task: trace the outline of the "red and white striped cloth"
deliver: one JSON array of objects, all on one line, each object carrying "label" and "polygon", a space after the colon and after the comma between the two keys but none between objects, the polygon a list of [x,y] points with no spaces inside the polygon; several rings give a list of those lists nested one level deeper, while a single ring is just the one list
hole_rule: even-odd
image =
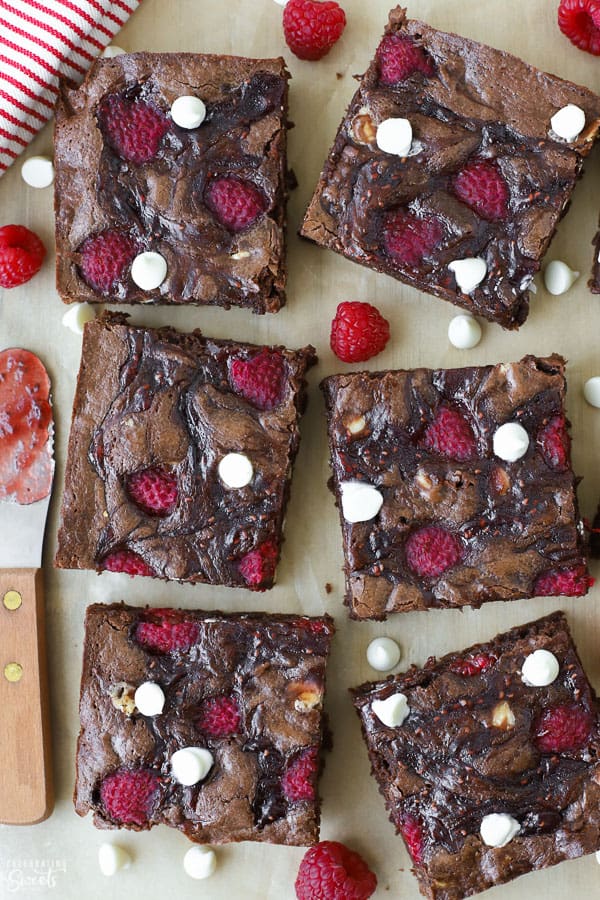
[{"label": "red and white striped cloth", "polygon": [[140,4],[141,0],[0,0],[0,177],[28,145],[35,135],[52,115],[60,76],[80,81],[89,67]]}]

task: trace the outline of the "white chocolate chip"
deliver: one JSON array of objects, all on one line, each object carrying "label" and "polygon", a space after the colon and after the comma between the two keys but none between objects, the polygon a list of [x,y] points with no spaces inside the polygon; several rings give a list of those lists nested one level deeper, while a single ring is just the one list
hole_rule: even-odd
[{"label": "white chocolate chip", "polygon": [[62,324],[74,333],[79,335],[83,334],[84,325],[96,317],[96,313],[94,307],[87,303],[73,304],[64,314],[62,318]]},{"label": "white chocolate chip", "polygon": [[600,850],[595,853],[596,862],[600,864]]},{"label": "white chocolate chip", "polygon": [[379,148],[386,153],[402,157],[406,157],[410,152],[412,144],[413,135],[411,123],[408,119],[402,118],[390,118],[381,122],[377,128],[376,141]]},{"label": "white chocolate chip", "polygon": [[371,705],[373,713],[379,718],[382,723],[388,727],[397,727],[402,725],[410,712],[410,708],[408,705],[407,698],[404,694],[399,692],[390,696],[383,700],[374,700]]},{"label": "white chocolate chip", "polygon": [[99,867],[103,875],[108,876],[112,876],[119,870],[128,867],[131,862],[131,858],[128,852],[118,845],[107,843],[102,843],[98,849],[98,861]]},{"label": "white chocolate chip", "polygon": [[398,664],[401,654],[400,648],[394,640],[388,637],[378,637],[371,641],[367,648],[366,654],[369,665],[377,671],[388,671],[394,668]]},{"label": "white chocolate chip", "polygon": [[366,420],[364,416],[360,415],[361,416],[354,417],[349,421],[347,422],[346,427],[350,434],[355,435],[359,434],[365,429],[366,425]]},{"label": "white chocolate chip", "polygon": [[109,45],[102,51],[101,57],[109,59],[122,55],[126,53],[126,51],[120,47],[116,45]]},{"label": "white chocolate chip", "polygon": [[568,104],[553,115],[550,122],[552,131],[555,135],[569,142],[575,141],[585,126],[585,113],[581,108],[573,104]]},{"label": "white chocolate chip", "polygon": [[499,427],[494,434],[493,441],[493,451],[496,456],[508,462],[514,462],[524,456],[529,446],[529,436],[527,432],[519,423],[513,422],[508,422]]},{"label": "white chocolate chip", "polygon": [[239,260],[246,259],[250,257],[250,252],[246,250],[242,250],[234,253],[230,254],[230,258],[237,261]]},{"label": "white chocolate chip", "polygon": [[466,314],[461,314],[456,316],[450,321],[448,329],[448,337],[451,344],[458,349],[470,349],[476,346],[481,341],[482,332],[480,324],[473,316]]},{"label": "white chocolate chip", "polygon": [[544,649],[539,649],[528,655],[524,661],[522,668],[522,679],[525,684],[529,686],[536,686],[540,687],[549,685],[555,681],[560,671],[560,666],[558,661],[554,654]]},{"label": "white chocolate chip", "polygon": [[217,859],[214,850],[205,846],[197,845],[190,848],[185,854],[183,860],[183,866],[187,875],[194,879],[199,880],[207,878],[215,873],[217,865]]},{"label": "white chocolate chip", "polygon": [[579,277],[580,273],[576,271],[571,270],[568,265],[559,260],[554,260],[549,263],[545,269],[544,274],[544,280],[545,286],[548,292],[555,296],[561,295],[567,292],[573,284]]},{"label": "white chocolate chip", "polygon": [[376,488],[363,482],[355,481],[340,482],[341,501],[343,516],[349,523],[356,523],[370,520],[376,517],[380,510],[383,503],[383,496]]},{"label": "white chocolate chip", "polygon": [[499,814],[495,813],[484,817],[481,823],[480,830],[481,838],[486,845],[492,847],[503,847],[509,843],[521,830],[519,822],[509,815],[504,813]]},{"label": "white chocolate chip", "polygon": [[167,263],[163,256],[155,252],[147,251],[137,255],[133,261],[131,268],[131,276],[135,284],[143,290],[150,291],[160,286],[165,279],[167,272]]},{"label": "white chocolate chip", "polygon": [[594,376],[586,381],[583,391],[586,402],[595,408],[600,408],[600,376]]},{"label": "white chocolate chip", "polygon": [[469,294],[484,280],[487,274],[487,265],[484,259],[480,257],[458,259],[448,264],[448,267],[454,274],[457,285],[462,293]]},{"label": "white chocolate chip", "polygon": [[54,165],[51,158],[44,156],[32,156],[25,160],[21,168],[21,175],[26,184],[32,187],[41,189],[50,186],[54,180]]},{"label": "white chocolate chip", "polygon": [[253,477],[253,467],[251,462],[248,457],[243,454],[232,452],[223,457],[218,464],[218,473],[221,480],[227,488],[234,489],[243,488],[251,482]]},{"label": "white chocolate chip", "polygon": [[288,1],[289,0],[275,0],[276,3],[281,6],[285,6]]},{"label": "white chocolate chip", "polygon": [[214,763],[214,757],[207,749],[196,747],[186,747],[174,752],[171,758],[171,771],[174,778],[181,784],[185,786],[192,786],[203,780],[208,774]]},{"label": "white chocolate chip", "polygon": [[138,686],[135,692],[135,704],[139,712],[145,716],[154,716],[159,715],[163,712],[165,701],[165,696],[161,687],[154,682],[148,681]]},{"label": "white chocolate chip", "polygon": [[184,95],[176,98],[171,107],[171,116],[176,125],[185,129],[194,129],[200,126],[206,117],[206,107],[203,101],[198,97],[191,95]]}]

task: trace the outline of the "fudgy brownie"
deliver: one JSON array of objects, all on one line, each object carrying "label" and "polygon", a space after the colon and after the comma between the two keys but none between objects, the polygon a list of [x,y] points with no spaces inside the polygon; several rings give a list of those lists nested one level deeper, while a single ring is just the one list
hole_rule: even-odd
[{"label": "fudgy brownie", "polygon": [[589,286],[592,293],[600,293],[600,227],[596,235],[593,243],[594,249],[594,256],[592,270],[592,275]]},{"label": "fudgy brownie", "polygon": [[318,841],[320,810],[317,785],[326,726],[322,707],[327,659],[334,630],[333,619],[259,613],[233,614],[96,604],[87,609],[80,707],[81,728],[77,752],[77,778],[74,797],[76,811],[82,816],[92,810],[97,827],[142,830],[161,823],[180,829],[193,841],[213,843],[248,840],[305,846]]},{"label": "fudgy brownie", "polygon": [[127,324],[127,315],[108,313],[85,326],[81,362],[73,408],[56,561],[58,567],[121,571],[178,580],[265,589],[272,586],[282,538],[283,520],[299,438],[298,422],[305,405],[305,372],[316,360],[312,346],[297,351],[204,338],[200,332],[181,333],[170,328],[152,329]]},{"label": "fudgy brownie", "polygon": [[[285,228],[287,189],[287,72],[283,59],[250,59],[228,56],[140,52],[96,61],[78,89],[64,84],[56,110],[55,169],[57,288],[64,302],[187,303],[249,307],[257,313],[276,312],[285,301]],[[132,276],[132,261],[145,252],[159,255],[137,261],[136,282]],[[183,114],[173,103],[185,97]]]},{"label": "fudgy brownie", "polygon": [[438,900],[459,900],[525,873],[600,850],[600,735],[597,698],[584,673],[563,614],[556,613],[458,653],[451,654],[378,683],[365,684],[353,691],[372,767],[392,822],[406,842],[423,895]]},{"label": "fudgy brownie", "polygon": [[[300,234],[355,261],[441,297],[508,328],[521,326],[528,314],[529,287],[569,201],[584,159],[600,129],[600,98],[587,89],[539,71],[511,55],[406,18],[404,9],[396,7],[390,14],[387,30],[342,122],[302,226]],[[576,106],[579,132],[563,140],[552,130],[551,121],[558,111]]]},{"label": "fudgy brownie", "polygon": [[346,580],[346,600],[352,617],[382,619],[390,612],[439,607],[479,606],[482,602],[538,596],[586,594],[591,581],[586,568],[584,531],[578,509],[564,401],[566,387],[563,358],[555,355],[543,359],[528,356],[516,363],[458,369],[347,373],[326,378],[322,384],[326,402],[334,490],[342,524]]}]

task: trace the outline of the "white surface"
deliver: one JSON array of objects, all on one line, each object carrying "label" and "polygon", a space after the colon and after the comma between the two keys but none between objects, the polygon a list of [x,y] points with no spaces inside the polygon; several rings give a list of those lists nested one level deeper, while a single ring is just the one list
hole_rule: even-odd
[{"label": "white surface", "polygon": [[487,274],[487,266],[485,260],[479,257],[458,259],[448,264],[448,268],[453,272],[459,289],[465,294],[469,294],[482,283]]},{"label": "white surface", "polygon": [[249,458],[243,454],[232,452],[223,457],[218,464],[218,473],[221,480],[226,487],[232,489],[238,489],[247,486],[252,480],[254,472],[252,464]]},{"label": "white surface", "polygon": [[471,315],[462,314],[456,316],[450,321],[448,329],[448,339],[453,346],[458,349],[471,349],[478,345],[482,336],[482,330],[478,321]]},{"label": "white surface", "polygon": [[509,815],[504,813],[498,814],[494,813],[484,817],[481,823],[480,831],[482,839],[487,846],[494,847],[502,847],[508,844],[520,831],[520,825],[518,821]]},{"label": "white surface", "polygon": [[526,430],[519,423],[513,422],[508,422],[499,427],[494,434],[493,441],[493,446],[494,454],[505,461],[514,462],[523,457],[527,451],[529,444],[529,436]]},{"label": "white surface", "polygon": [[552,260],[546,267],[544,271],[544,284],[549,293],[555,296],[561,295],[567,292],[578,278],[580,273],[572,270],[567,264],[559,260]]},{"label": "white surface", "polygon": [[413,133],[411,124],[409,120],[405,118],[391,118],[383,121],[379,124],[376,134],[376,142],[379,148],[386,153],[403,157],[407,156],[411,150]]},{"label": "white surface", "polygon": [[211,876],[215,873],[217,865],[217,860],[216,853],[209,847],[198,845],[190,848],[185,854],[183,860],[183,867],[187,875],[196,880],[202,880]]},{"label": "white surface", "polygon": [[193,129],[199,127],[206,117],[206,107],[203,101],[198,97],[190,95],[183,95],[176,98],[171,107],[171,115],[174,122],[179,126],[186,129]]},{"label": "white surface", "polygon": [[538,687],[549,685],[555,681],[559,673],[560,669],[559,663],[555,655],[544,649],[538,649],[525,658],[522,668],[522,677],[525,684]]},{"label": "white surface", "polygon": [[392,638],[386,637],[378,637],[369,643],[366,653],[368,663],[374,669],[378,671],[389,671],[394,668],[399,662],[401,655],[401,651],[399,645]]},{"label": "white surface", "polygon": [[342,511],[345,520],[351,523],[369,521],[377,516],[383,504],[383,496],[375,487],[364,482],[354,481],[340,482]]},{"label": "white surface", "polygon": [[568,142],[575,141],[585,126],[585,113],[581,108],[573,104],[568,104],[552,116],[551,121],[551,128],[554,133]]},{"label": "white surface", "polygon": [[148,681],[138,686],[135,692],[134,699],[135,705],[141,714],[147,716],[154,716],[162,714],[165,702],[165,696],[161,686],[154,682]]},{"label": "white surface", "polygon": [[401,726],[410,713],[410,708],[407,701],[407,697],[402,693],[398,692],[382,700],[377,699],[372,701],[371,707],[374,714],[379,718],[382,723],[388,727],[397,727]]},{"label": "white surface", "polygon": [[146,251],[137,255],[133,261],[131,267],[131,276],[136,285],[143,290],[150,291],[160,286],[166,277],[167,271],[167,263],[163,256],[158,253],[151,251]]}]

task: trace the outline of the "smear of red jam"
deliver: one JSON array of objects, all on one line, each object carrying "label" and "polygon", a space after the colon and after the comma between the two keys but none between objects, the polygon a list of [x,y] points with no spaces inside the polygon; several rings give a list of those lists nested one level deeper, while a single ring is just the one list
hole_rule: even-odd
[{"label": "smear of red jam", "polygon": [[50,434],[53,418],[49,400],[50,382],[44,366],[33,353],[20,349],[9,349],[0,352],[0,500],[10,500],[22,504],[29,504],[46,497],[51,489],[53,469]]}]

